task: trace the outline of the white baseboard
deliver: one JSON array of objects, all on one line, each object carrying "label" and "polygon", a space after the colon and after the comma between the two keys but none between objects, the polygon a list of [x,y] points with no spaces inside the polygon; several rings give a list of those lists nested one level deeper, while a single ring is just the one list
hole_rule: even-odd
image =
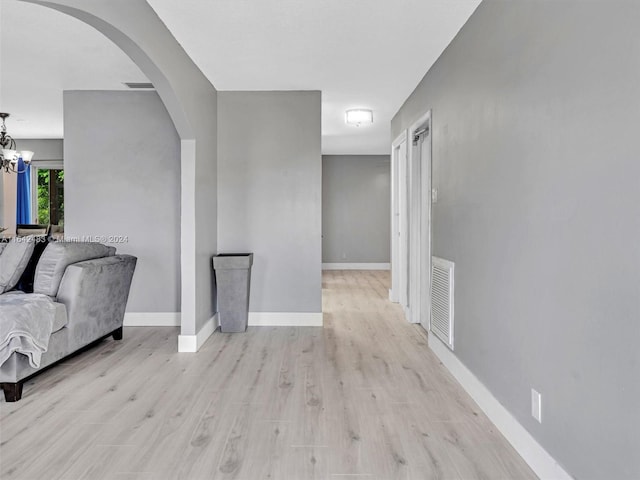
[{"label": "white baseboard", "polygon": [[500,431],[541,480],[570,480],[574,478],[566,472],[557,462],[510,413],[455,355],[447,346],[429,332],[428,343],[431,349]]},{"label": "white baseboard", "polygon": [[249,312],[248,325],[251,326],[312,326],[323,327],[323,316],[322,312]]},{"label": "white baseboard", "polygon": [[174,327],[181,325],[181,312],[125,312],[123,325],[126,327],[139,326],[151,326]]},{"label": "white baseboard", "polygon": [[322,269],[325,270],[390,270],[390,263],[322,263]]},{"label": "white baseboard", "polygon": [[178,335],[178,352],[192,353],[198,351],[205,342],[213,333],[217,328],[219,324],[218,319],[218,313],[217,313],[207,321],[195,335]]}]

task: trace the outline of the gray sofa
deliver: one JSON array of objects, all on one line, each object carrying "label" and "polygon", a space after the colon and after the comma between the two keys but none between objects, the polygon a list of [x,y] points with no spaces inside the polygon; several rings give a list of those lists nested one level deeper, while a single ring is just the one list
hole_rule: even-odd
[{"label": "gray sofa", "polygon": [[[117,340],[122,339],[122,325],[132,279],[137,259],[129,255],[115,255],[115,248],[96,243],[54,242],[48,244],[37,264],[33,285],[33,293],[47,295],[54,301],[55,309],[54,331],[49,338],[48,350],[42,354],[39,368],[32,367],[25,355],[15,351],[0,367],[0,385],[8,402],[20,400],[23,383],[42,371],[81,349],[109,336]],[[29,293],[19,296],[28,301]]]}]

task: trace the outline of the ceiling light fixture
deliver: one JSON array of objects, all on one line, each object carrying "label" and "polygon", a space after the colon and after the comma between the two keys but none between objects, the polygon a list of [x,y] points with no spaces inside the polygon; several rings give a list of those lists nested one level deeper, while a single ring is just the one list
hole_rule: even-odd
[{"label": "ceiling light fixture", "polygon": [[345,118],[346,123],[352,125],[359,126],[362,124],[369,124],[373,123],[373,114],[372,110],[366,109],[351,109],[346,111]]},{"label": "ceiling light fixture", "polygon": [[3,168],[6,173],[24,173],[25,170],[19,171],[18,168],[18,163],[19,159],[22,159],[25,165],[30,165],[34,152],[25,150],[21,151],[16,151],[16,143],[13,138],[6,133],[5,119],[9,117],[9,113],[0,113],[0,117],[2,120],[2,126],[0,132],[0,172]]}]

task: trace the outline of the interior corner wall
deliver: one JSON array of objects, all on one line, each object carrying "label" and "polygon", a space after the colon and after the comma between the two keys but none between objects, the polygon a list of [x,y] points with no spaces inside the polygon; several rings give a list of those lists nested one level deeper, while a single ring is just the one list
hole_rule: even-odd
[{"label": "interior corner wall", "polygon": [[4,173],[0,171],[0,227],[7,228],[5,224],[5,209],[7,201],[4,194]]},{"label": "interior corner wall", "polygon": [[[438,202],[433,205],[433,254],[455,262],[455,354],[571,476],[582,479],[640,478],[640,417],[638,413],[640,350],[640,303],[637,296],[640,289],[640,144],[637,140],[640,112],[640,38],[637,33],[640,2],[526,1],[511,2],[484,0],[392,120],[392,139],[426,111],[432,109],[433,131],[433,186],[438,189]],[[531,387],[542,393],[542,424],[531,417]]]},{"label": "interior corner wall", "polygon": [[171,119],[158,95],[154,92],[98,91],[65,91],[64,95],[65,215],[65,236],[101,240],[106,237],[106,243],[116,247],[119,253],[137,255],[138,261],[127,308],[127,312],[180,312],[180,140]]},{"label": "interior corner wall", "polygon": [[195,206],[196,278],[195,282],[196,294],[196,312],[195,333],[200,332],[216,312],[216,290],[215,281],[212,265],[212,257],[218,251],[217,240],[217,198],[217,178],[218,174],[217,153],[217,140],[218,136],[217,117],[217,93],[213,87],[211,92],[201,99],[200,116],[198,124],[195,128],[197,137],[196,148],[196,177],[194,183]]},{"label": "interior corner wall", "polygon": [[241,252],[254,252],[251,283],[250,312],[321,312],[321,121],[320,91],[294,91],[289,92],[218,92],[218,249],[220,253]]},{"label": "interior corner wall", "polygon": [[63,160],[63,139],[18,139],[16,141],[20,150],[29,150],[34,152],[33,161],[46,160],[50,161],[55,160]]},{"label": "interior corner wall", "polygon": [[323,155],[322,160],[322,263],[390,263],[390,155]]}]

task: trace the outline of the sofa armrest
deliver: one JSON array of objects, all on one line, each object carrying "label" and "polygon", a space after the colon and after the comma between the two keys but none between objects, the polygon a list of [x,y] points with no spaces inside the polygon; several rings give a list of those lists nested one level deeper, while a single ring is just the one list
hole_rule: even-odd
[{"label": "sofa armrest", "polygon": [[67,266],[58,290],[57,301],[66,305],[68,318],[67,327],[70,331],[73,347],[78,348],[88,344],[103,336],[112,332],[122,326],[125,311],[137,258],[129,255],[116,255],[77,263]]}]

